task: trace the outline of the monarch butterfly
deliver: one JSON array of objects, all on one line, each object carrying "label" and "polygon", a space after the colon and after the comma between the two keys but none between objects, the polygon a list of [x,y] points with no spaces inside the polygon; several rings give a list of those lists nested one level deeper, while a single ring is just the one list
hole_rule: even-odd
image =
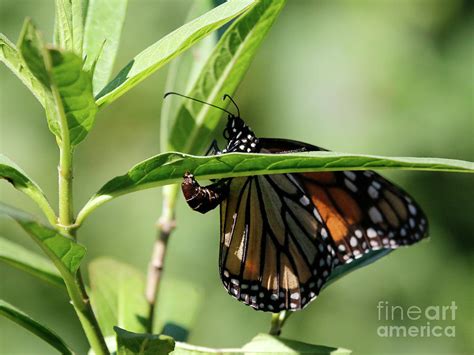
[{"label": "monarch butterfly", "polygon": [[[198,212],[205,213],[220,205],[220,240],[219,269],[222,282],[230,295],[257,310],[273,312],[302,309],[315,299],[333,271],[373,250],[382,249],[394,249],[400,246],[414,244],[428,235],[428,224],[426,216],[416,202],[404,191],[375,172],[367,171],[346,171],[299,173],[253,176],[224,179],[202,188],[190,173],[186,173],[182,185],[182,192],[189,206]],[[240,117],[239,109],[231,97],[226,94],[223,99],[229,98],[237,109],[237,116],[222,108],[195,99],[191,99],[222,109],[229,114],[224,134],[227,141],[227,147],[220,151],[214,141],[208,153],[223,154],[234,152],[247,153],[279,153],[320,151],[324,149],[305,143],[283,139],[258,138]]]}]

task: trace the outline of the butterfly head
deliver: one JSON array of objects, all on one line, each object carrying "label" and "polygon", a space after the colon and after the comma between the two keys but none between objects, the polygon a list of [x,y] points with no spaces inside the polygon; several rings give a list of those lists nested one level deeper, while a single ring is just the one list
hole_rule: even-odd
[{"label": "butterfly head", "polygon": [[228,119],[226,127],[224,131],[224,136],[228,142],[227,147],[219,153],[228,153],[233,152],[250,153],[259,151],[259,143],[258,139],[250,128],[245,123],[241,118],[239,108],[231,96],[227,94],[223,95],[223,100],[229,99],[234,105],[237,110],[237,115],[234,114],[226,109],[204,101],[196,98],[191,97],[175,92],[168,92],[163,96],[165,98],[170,95],[177,95],[221,110],[228,114]]},{"label": "butterfly head", "polygon": [[228,115],[228,119],[226,127],[224,131],[224,138],[226,138],[228,142],[227,146],[224,150],[223,153],[236,152],[249,153],[258,151],[258,139],[253,132],[250,127],[246,125],[244,121],[238,116],[231,115]]}]

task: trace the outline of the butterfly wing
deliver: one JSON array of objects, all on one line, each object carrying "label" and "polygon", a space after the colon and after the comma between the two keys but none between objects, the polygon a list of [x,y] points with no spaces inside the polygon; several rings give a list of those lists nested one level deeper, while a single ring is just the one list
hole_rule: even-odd
[{"label": "butterfly wing", "polygon": [[329,236],[338,256],[337,264],[350,262],[373,250],[384,248],[394,249],[400,246],[413,244],[427,236],[428,227],[426,217],[421,209],[412,198],[399,188],[379,175],[371,171],[360,172],[354,171],[298,174],[299,180],[315,206],[329,232]]},{"label": "butterfly wing", "polygon": [[[428,225],[426,216],[418,204],[403,190],[373,171],[338,171],[327,172],[292,174],[311,200],[319,214],[321,222],[327,230],[338,257],[335,264],[351,262],[372,250],[384,248],[394,249],[400,246],[415,243],[428,236]],[[262,149],[278,153],[285,152],[289,150],[316,151],[324,149],[304,143],[275,139],[261,139]]]},{"label": "butterfly wing", "polygon": [[291,175],[269,175],[252,177],[231,179],[228,197],[221,205],[220,273],[225,287],[232,296],[258,310],[277,312],[286,309],[300,310],[317,295],[331,273],[334,263],[335,251],[331,245],[322,239],[321,235],[328,235],[322,224],[318,222],[315,216],[317,212]]},{"label": "butterfly wing", "polygon": [[[418,205],[402,190],[372,171],[345,171],[341,172],[328,172],[269,175],[230,179],[229,193],[221,208],[220,274],[225,287],[232,296],[258,310],[277,312],[286,309],[296,310],[302,308],[315,298],[337,265],[348,263],[370,251],[383,248],[391,249],[414,243],[425,237],[428,229],[426,217]],[[324,150],[314,146],[290,140],[260,139],[261,152],[275,153]]]}]

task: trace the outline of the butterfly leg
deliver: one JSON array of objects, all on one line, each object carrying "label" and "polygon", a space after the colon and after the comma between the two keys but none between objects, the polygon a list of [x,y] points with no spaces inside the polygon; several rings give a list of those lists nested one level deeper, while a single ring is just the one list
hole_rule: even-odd
[{"label": "butterfly leg", "polygon": [[221,150],[219,148],[216,140],[213,140],[206,153],[205,152],[205,156],[214,155],[219,155],[221,154]]},{"label": "butterfly leg", "polygon": [[227,197],[228,189],[228,184],[224,181],[220,181],[204,187],[200,186],[191,173],[185,172],[184,179],[181,185],[182,191],[188,205],[194,210],[204,214],[215,208]]}]

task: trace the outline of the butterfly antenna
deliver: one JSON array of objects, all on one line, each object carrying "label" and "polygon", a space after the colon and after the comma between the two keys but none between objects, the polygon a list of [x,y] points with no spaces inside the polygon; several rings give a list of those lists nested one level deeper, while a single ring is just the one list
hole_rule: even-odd
[{"label": "butterfly antenna", "polygon": [[240,112],[239,108],[231,96],[227,94],[225,94],[222,99],[223,100],[227,99],[225,98],[229,98],[229,99],[233,104],[237,110],[238,117],[240,117]]},{"label": "butterfly antenna", "polygon": [[227,113],[233,117],[234,117],[234,114],[221,107],[217,106],[201,100],[191,97],[175,92],[168,92],[164,95],[163,99],[170,95],[175,95],[183,97],[200,103],[216,108],[221,110]]}]

